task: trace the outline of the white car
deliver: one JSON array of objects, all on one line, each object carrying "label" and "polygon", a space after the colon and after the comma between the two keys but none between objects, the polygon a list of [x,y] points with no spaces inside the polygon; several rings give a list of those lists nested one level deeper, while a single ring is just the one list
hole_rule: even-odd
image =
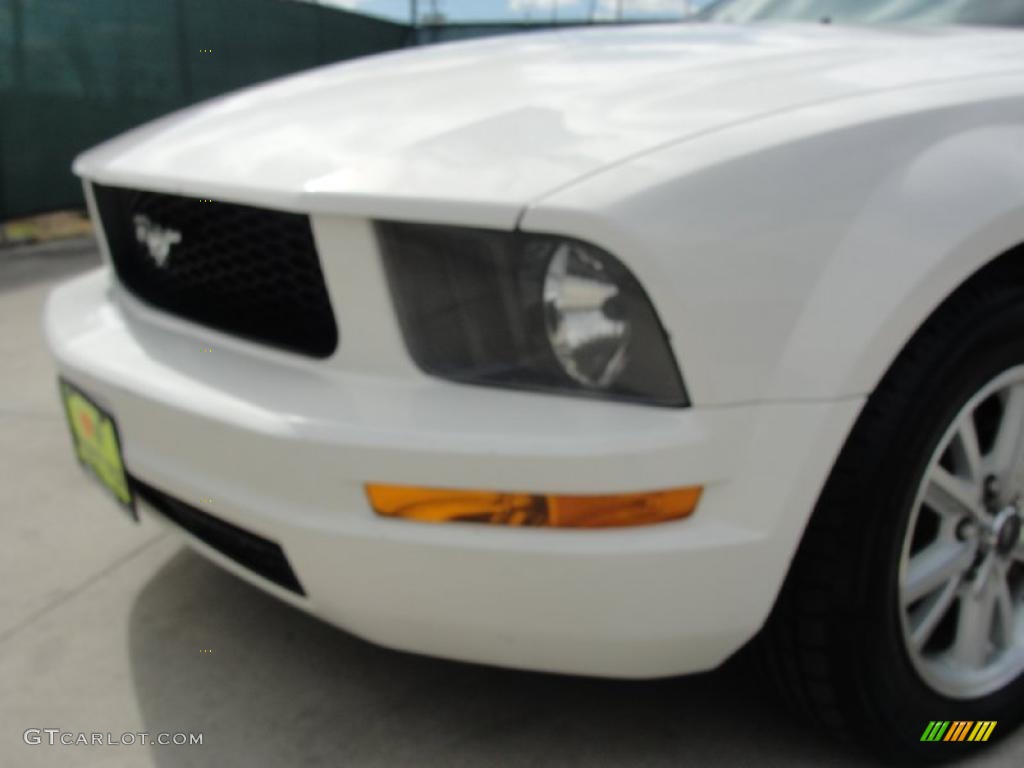
[{"label": "white car", "polygon": [[733,0],[713,5],[697,23],[551,32],[418,49],[331,66],[211,100],[111,140],[76,159],[106,264],[57,288],[44,317],[79,458],[131,512],[156,515],[212,560],[285,600],[360,636],[393,648],[516,668],[647,679],[715,668],[756,637],[770,668],[816,717],[894,755],[945,758],[1010,732],[1024,714],[1024,40],[1024,2],[948,0],[933,3]]}]

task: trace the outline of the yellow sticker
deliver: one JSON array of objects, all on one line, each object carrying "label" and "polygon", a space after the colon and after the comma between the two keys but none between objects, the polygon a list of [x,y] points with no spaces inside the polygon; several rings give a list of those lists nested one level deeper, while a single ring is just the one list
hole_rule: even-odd
[{"label": "yellow sticker", "polygon": [[64,384],[62,391],[78,458],[93,472],[104,486],[108,488],[121,503],[129,505],[132,498],[122,459],[115,426],[111,418],[103,413],[92,403],[82,395]]}]

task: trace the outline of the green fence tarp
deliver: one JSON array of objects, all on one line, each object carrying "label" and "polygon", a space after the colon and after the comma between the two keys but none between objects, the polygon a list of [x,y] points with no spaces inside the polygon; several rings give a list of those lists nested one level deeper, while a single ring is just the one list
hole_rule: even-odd
[{"label": "green fence tarp", "polygon": [[280,0],[0,0],[0,219],[82,204],[79,183],[69,172],[75,154],[130,127],[194,102],[249,84],[329,62],[401,47],[411,42],[410,27],[324,6]]}]

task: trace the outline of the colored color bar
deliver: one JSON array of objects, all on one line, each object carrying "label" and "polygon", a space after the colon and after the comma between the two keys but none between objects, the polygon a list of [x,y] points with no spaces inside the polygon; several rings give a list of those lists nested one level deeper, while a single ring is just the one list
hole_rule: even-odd
[{"label": "colored color bar", "polygon": [[922,736],[920,741],[941,741],[950,725],[950,721],[931,721]]}]

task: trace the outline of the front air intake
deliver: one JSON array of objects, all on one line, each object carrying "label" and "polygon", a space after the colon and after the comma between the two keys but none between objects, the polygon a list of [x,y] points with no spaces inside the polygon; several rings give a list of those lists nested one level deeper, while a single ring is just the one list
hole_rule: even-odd
[{"label": "front air intake", "polygon": [[131,483],[136,496],[169,520],[212,548],[249,570],[275,584],[300,595],[305,594],[281,547],[276,543],[227,522],[183,502],[133,477]]}]

